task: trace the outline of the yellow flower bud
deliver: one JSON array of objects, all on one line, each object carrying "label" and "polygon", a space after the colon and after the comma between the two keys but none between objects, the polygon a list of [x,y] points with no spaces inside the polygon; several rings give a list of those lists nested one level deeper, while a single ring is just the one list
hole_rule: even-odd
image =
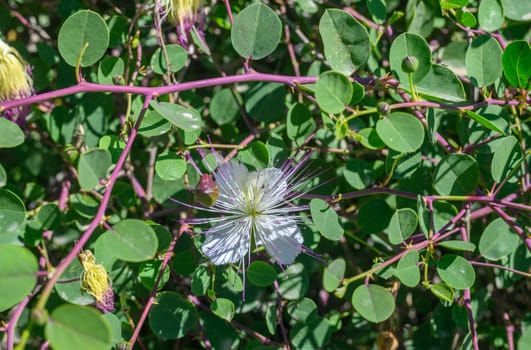
[{"label": "yellow flower bud", "polygon": [[10,46],[0,39],[0,102],[30,96],[32,93],[32,80],[28,73],[27,64],[17,51],[17,50]]}]

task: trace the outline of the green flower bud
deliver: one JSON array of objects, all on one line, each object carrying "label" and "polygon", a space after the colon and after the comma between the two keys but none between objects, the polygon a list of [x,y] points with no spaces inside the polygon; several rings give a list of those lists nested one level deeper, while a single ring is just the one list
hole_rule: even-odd
[{"label": "green flower bud", "polygon": [[417,71],[419,64],[418,60],[416,57],[412,56],[406,56],[402,61],[401,67],[404,72],[409,73],[413,73]]},{"label": "green flower bud", "polygon": [[386,114],[388,113],[390,109],[389,104],[383,101],[382,101],[377,104],[378,113],[379,112],[381,114]]}]

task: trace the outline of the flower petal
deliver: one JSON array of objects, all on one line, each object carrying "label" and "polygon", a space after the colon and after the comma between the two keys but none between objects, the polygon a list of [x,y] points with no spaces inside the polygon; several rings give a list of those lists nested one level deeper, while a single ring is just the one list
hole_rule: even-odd
[{"label": "flower petal", "polygon": [[255,236],[257,245],[263,245],[268,253],[279,263],[286,265],[292,263],[302,250],[303,237],[296,223],[292,218],[283,216],[262,216],[256,223],[256,227]]},{"label": "flower petal", "polygon": [[203,253],[216,265],[220,265],[239,262],[248,252],[250,248],[250,221],[243,219],[232,219],[217,225],[205,231],[206,239],[202,246]]}]

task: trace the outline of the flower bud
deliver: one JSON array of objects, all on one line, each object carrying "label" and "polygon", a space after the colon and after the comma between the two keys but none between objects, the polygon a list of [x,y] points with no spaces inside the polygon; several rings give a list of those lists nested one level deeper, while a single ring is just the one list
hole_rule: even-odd
[{"label": "flower bud", "polygon": [[419,62],[417,58],[413,56],[406,56],[402,61],[401,67],[404,72],[409,73],[413,73],[417,71],[419,64]]},{"label": "flower bud", "polygon": [[195,190],[195,194],[198,201],[206,207],[210,207],[214,205],[216,201],[219,196],[219,189],[215,183],[212,175],[208,174],[202,174]]},{"label": "flower bud", "polygon": [[163,16],[167,18],[171,22],[177,26],[179,40],[182,46],[186,45],[188,41],[188,35],[191,31],[193,26],[198,20],[198,11],[201,5],[201,0],[162,0],[161,2]]},{"label": "flower bud", "polygon": [[386,114],[388,113],[390,109],[389,104],[383,101],[382,101],[377,104],[378,113],[379,112],[381,114]]}]

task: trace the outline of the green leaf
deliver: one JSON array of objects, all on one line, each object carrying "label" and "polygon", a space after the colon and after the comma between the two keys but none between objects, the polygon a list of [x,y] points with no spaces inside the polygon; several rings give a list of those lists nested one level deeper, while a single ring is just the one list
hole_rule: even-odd
[{"label": "green leaf", "polygon": [[42,206],[38,212],[35,218],[38,223],[39,223],[42,230],[53,230],[57,229],[60,223],[61,212],[59,208],[56,204],[52,203],[47,203]]},{"label": "green leaf", "polygon": [[389,225],[393,212],[385,201],[381,199],[371,199],[361,205],[358,212],[357,221],[361,230],[367,233],[379,233],[385,231]]},{"label": "green leaf", "polygon": [[488,119],[484,117],[479,114],[469,110],[468,111],[467,109],[466,114],[474,120],[486,128],[499,133],[503,135],[506,135],[504,131],[501,129],[495,124]]},{"label": "green leaf", "polygon": [[439,283],[430,286],[430,291],[436,296],[440,299],[447,302],[452,303],[454,299],[454,289],[448,286],[447,284],[443,283]]},{"label": "green leaf", "polygon": [[171,123],[176,126],[186,131],[193,131],[197,130],[201,128],[201,117],[197,111],[191,108],[186,108],[180,105],[175,104],[167,102],[161,102],[151,101],[150,105],[154,109],[163,117]]},{"label": "green leaf", "polygon": [[74,259],[67,267],[65,271],[61,274],[60,283],[55,283],[54,288],[60,298],[70,303],[80,305],[88,305],[95,302],[95,298],[80,288],[80,283],[79,279],[84,270],[78,259]]},{"label": "green leaf", "polygon": [[468,242],[457,240],[449,240],[438,243],[438,245],[447,249],[458,251],[474,252],[476,248],[476,245],[470,242]]},{"label": "green leaf", "polygon": [[11,245],[0,245],[0,296],[0,312],[7,310],[19,302],[33,290],[37,282],[37,273],[39,268],[37,259],[33,253],[23,247]]},{"label": "green leaf", "polygon": [[[462,102],[466,100],[466,95],[462,84],[453,71],[444,66],[437,64],[433,64],[429,73],[419,82],[415,86],[419,94],[427,98],[427,99],[448,101],[453,102]],[[409,85],[404,85],[403,88],[409,91]]]},{"label": "green leaf", "polygon": [[235,308],[234,304],[231,300],[224,298],[217,298],[211,303],[210,308],[213,313],[217,316],[229,322],[234,318]]},{"label": "green leaf", "polygon": [[318,317],[309,323],[297,323],[291,328],[289,336],[293,345],[297,349],[323,349],[328,342],[332,331],[332,327],[326,319]]},{"label": "green leaf", "polygon": [[381,24],[385,21],[387,14],[387,7],[385,1],[386,0],[367,0],[367,8],[372,17],[377,23]]},{"label": "green leaf", "polygon": [[318,317],[317,310],[317,306],[313,300],[308,298],[304,298],[299,301],[295,302],[291,302],[288,306],[287,311],[293,321],[299,323],[308,323],[314,320]]},{"label": "green leaf", "polygon": [[307,273],[304,267],[301,263],[296,263],[289,266],[280,276],[280,281],[279,292],[282,297],[287,300],[297,300],[301,298],[305,295],[308,290],[309,286],[309,278]]},{"label": "green leaf", "polygon": [[294,103],[290,108],[288,112],[286,124],[287,134],[288,138],[292,140],[303,139],[307,137],[315,130],[317,126],[314,120],[311,112],[307,106],[299,103]]},{"label": "green leaf", "polygon": [[510,19],[516,21],[528,22],[531,17],[531,3],[527,1],[515,0],[502,0],[503,7],[505,11],[505,16]]},{"label": "green leaf", "polygon": [[0,188],[5,186],[7,183],[7,174],[4,167],[0,164]]},{"label": "green leaf", "polygon": [[495,145],[491,166],[491,171],[492,177],[496,182],[500,182],[506,178],[520,162],[523,156],[521,147],[516,138],[512,135],[501,139]]},{"label": "green leaf", "polygon": [[345,271],[346,267],[346,261],[342,258],[338,258],[333,260],[329,265],[325,267],[323,274],[323,286],[327,292],[334,292],[339,286],[344,276]]},{"label": "green leaf", "polygon": [[231,38],[232,44],[237,53],[242,57],[255,60],[259,60],[271,54],[276,48],[281,38],[282,30],[282,24],[280,19],[273,10],[261,3],[255,3],[245,8],[234,18],[234,22],[231,31]]},{"label": "green leaf", "polygon": [[412,235],[416,228],[418,223],[418,219],[417,215],[415,211],[409,208],[403,208],[395,211],[391,219],[387,232],[390,243],[395,245],[400,244],[407,239]]},{"label": "green leaf", "polygon": [[526,41],[522,40],[518,40],[512,42],[506,47],[502,57],[502,61],[504,74],[508,82],[513,86],[527,89],[529,86],[531,75],[531,45]]},{"label": "green leaf", "polygon": [[376,128],[364,128],[358,132],[358,135],[362,138],[360,142],[364,147],[368,149],[375,150],[381,149],[385,147],[385,143],[382,141],[377,132]]},{"label": "green leaf", "polygon": [[413,74],[413,82],[416,83],[420,82],[430,71],[432,66],[432,57],[430,49],[425,39],[421,36],[417,34],[408,33],[404,33],[396,37],[391,46],[389,55],[391,70],[401,83],[409,87],[409,82],[408,73],[402,69],[402,63],[403,59],[409,56],[415,57],[418,61],[418,68]]},{"label": "green leaf", "polygon": [[353,88],[351,83],[347,77],[339,72],[329,71],[320,75],[315,85],[315,96],[321,110],[330,113],[337,114],[343,111],[350,102],[353,94]]},{"label": "green leaf", "polygon": [[277,278],[277,274],[274,268],[269,264],[263,261],[253,261],[249,266],[246,275],[249,281],[254,285],[260,287],[266,287],[272,285]]},{"label": "green leaf", "polygon": [[472,28],[476,27],[477,23],[476,17],[470,12],[467,11],[463,9],[460,9],[456,11],[456,20],[461,24],[466,27]]},{"label": "green leaf", "polygon": [[348,183],[355,189],[360,190],[366,188],[372,184],[375,179],[375,175],[372,167],[373,165],[366,161],[362,159],[351,159],[353,158],[347,160],[347,162],[343,175]]},{"label": "green leaf", "polygon": [[[156,282],[159,277],[161,270],[162,264],[162,260],[153,260],[151,261],[147,261],[141,264],[138,271],[138,275],[143,286],[147,289],[151,291],[154,287]],[[162,274],[162,276],[157,287],[157,291],[164,287],[170,276],[170,268],[166,267]]]},{"label": "green leaf", "polygon": [[157,236],[151,227],[143,221],[136,219],[126,219],[113,226],[112,230],[110,230],[104,233],[104,244],[109,250],[113,252],[114,256],[118,259],[129,262],[141,262],[153,258],[157,250],[158,244]]},{"label": "green leaf", "polygon": [[81,155],[79,161],[77,169],[78,173],[80,187],[84,190],[90,190],[96,187],[99,183],[106,175],[107,171],[111,164],[111,155],[108,150],[98,149],[93,149]]},{"label": "green leaf", "polygon": [[473,286],[475,279],[475,273],[473,267],[467,260],[460,256],[452,254],[444,254],[437,263],[437,271],[442,280],[449,286],[456,289],[466,289]]},{"label": "green leaf", "polygon": [[24,134],[18,125],[13,122],[6,119],[0,117],[0,148],[11,148],[16,147],[20,145],[24,142],[24,138],[25,138]]},{"label": "green leaf", "polygon": [[478,164],[475,159],[468,155],[464,154],[451,154],[446,156],[440,161],[435,170],[433,185],[435,189],[440,195],[447,196],[453,196],[466,195],[473,192],[479,180],[479,169]]},{"label": "green leaf", "polygon": [[162,179],[168,181],[174,181],[179,179],[183,176],[186,171],[186,161],[182,157],[178,155],[173,152],[172,153],[164,152],[166,153],[159,154],[155,163],[155,170],[158,176]]},{"label": "green leaf", "polygon": [[338,241],[343,235],[344,231],[339,221],[339,218],[336,212],[331,208],[330,208],[326,202],[320,199],[313,199],[310,203],[310,208],[312,219],[317,228],[322,235],[326,238],[333,241]]},{"label": "green leaf", "polygon": [[240,95],[236,92],[234,92],[229,89],[222,89],[215,93],[210,104],[210,114],[212,118],[217,125],[225,125],[231,123],[239,117],[240,110],[239,104],[242,105],[242,99]]},{"label": "green leaf", "polygon": [[[185,66],[188,56],[187,52],[182,46],[174,44],[164,46],[166,50],[166,56],[163,50],[159,47],[153,54],[151,58],[151,66],[153,70],[156,74],[163,75],[169,73],[167,72],[174,73],[178,71]],[[168,62],[166,61],[166,57],[168,58]]]},{"label": "green leaf", "polygon": [[154,110],[148,110],[145,115],[141,123],[138,131],[141,136],[148,137],[152,137],[159,136],[165,134],[170,131],[171,125],[161,114]]},{"label": "green leaf", "polygon": [[486,31],[491,32],[495,31],[501,28],[503,24],[504,20],[504,10],[499,0],[482,0],[479,5],[478,12],[478,16],[479,26]]},{"label": "green leaf", "polygon": [[442,9],[456,9],[464,7],[468,4],[469,0],[440,0],[440,5]]},{"label": "green leaf", "polygon": [[267,328],[269,333],[272,335],[276,334],[277,320],[277,306],[274,304],[268,307],[266,311],[265,318]]},{"label": "green leaf", "polygon": [[25,221],[26,213],[24,204],[20,198],[17,195],[10,191],[5,189],[0,189],[0,237],[3,235],[7,235],[11,236],[16,234]]},{"label": "green leaf", "polygon": [[285,117],[285,111],[286,89],[285,85],[276,83],[258,83],[248,90],[245,96],[245,109],[249,116],[253,119],[260,122],[271,122],[286,118]]},{"label": "green leaf", "polygon": [[149,324],[154,334],[165,339],[178,339],[183,337],[191,330],[196,328],[197,316],[197,311],[194,305],[179,294],[174,292],[162,292],[157,295],[156,301],[149,313]]},{"label": "green leaf", "polygon": [[517,234],[511,230],[511,229],[503,219],[498,218],[489,223],[489,224],[482,233],[479,243],[479,251],[484,258],[495,261],[500,259],[514,252],[518,246],[519,242],[519,238]]},{"label": "green leaf", "polygon": [[109,322],[97,311],[93,308],[74,305],[64,304],[55,309],[46,323],[45,330],[45,335],[50,344],[53,349],[61,350],[82,349],[107,350],[112,347],[112,331]]},{"label": "green leaf", "polygon": [[396,268],[394,273],[400,280],[403,284],[409,287],[414,287],[418,285],[420,281],[420,272],[418,264],[419,262],[419,254],[417,250],[412,250],[405,254],[399,261]]},{"label": "green leaf", "polygon": [[209,270],[206,266],[201,265],[197,267],[192,276],[191,286],[191,290],[194,295],[200,296],[205,295],[210,284],[211,278]]},{"label": "green leaf", "polygon": [[109,44],[109,30],[106,23],[100,15],[95,12],[88,10],[83,10],[75,13],[68,17],[59,30],[58,41],[58,47],[61,55],[69,65],[75,67],[80,56],[82,56],[80,63],[82,67],[87,67],[97,62],[105,53]]},{"label": "green leaf", "polygon": [[123,76],[125,69],[125,64],[122,58],[118,57],[110,56],[104,58],[100,63],[98,69],[98,79],[99,83],[112,85],[117,83],[116,79],[120,76],[123,80]]},{"label": "green leaf", "polygon": [[502,50],[498,42],[493,38],[487,35],[480,35],[473,40],[466,52],[465,61],[467,72],[472,82],[476,86],[481,87],[490,85],[496,81],[502,74]]},{"label": "green leaf", "polygon": [[398,152],[403,153],[413,152],[417,150],[421,147],[424,140],[424,128],[420,120],[413,116],[413,115],[402,112],[393,112],[389,116],[379,120],[376,125],[376,128],[378,135],[385,144],[392,149]]},{"label": "green leaf", "polygon": [[328,62],[333,69],[346,75],[350,75],[354,72],[362,67],[367,61],[371,52],[370,40],[367,32],[364,26],[363,26],[349,14],[344,11],[337,9],[327,9],[321,18],[319,24],[319,32],[322,38],[325,56]]},{"label": "green leaf", "polygon": [[366,319],[371,322],[377,323],[388,319],[394,311],[395,305],[394,297],[390,291],[380,286],[370,284],[372,285],[361,285],[353,292],[352,301],[353,307]]}]

